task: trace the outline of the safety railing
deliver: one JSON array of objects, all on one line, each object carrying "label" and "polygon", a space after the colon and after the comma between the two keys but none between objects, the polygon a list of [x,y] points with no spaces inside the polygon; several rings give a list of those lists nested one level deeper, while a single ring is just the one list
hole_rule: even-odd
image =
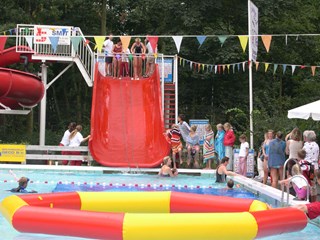
[{"label": "safety railing", "polygon": [[[26,153],[26,158],[27,162],[32,160],[33,161],[39,161],[43,160],[48,161],[48,165],[49,164],[54,162],[57,166],[61,161],[67,160],[68,161],[76,161],[76,160],[88,163],[89,166],[93,160],[93,159],[89,151],[88,147],[83,146],[81,147],[77,147],[55,146],[45,146],[31,145],[27,145],[26,147],[27,155]],[[80,152],[80,155],[74,155],[74,152]]]},{"label": "safety railing", "polygon": [[59,26],[43,26],[22,24],[18,24],[16,30],[16,51],[22,53],[33,53],[33,59],[52,61],[68,61],[66,62],[74,61],[77,65],[82,74],[89,86],[92,86],[94,71],[94,64],[95,62],[94,55],[89,45],[80,28],[67,26],[63,27]]},{"label": "safety railing", "polygon": [[[307,180],[304,176],[296,175],[295,174],[290,180],[287,187],[286,186],[287,192],[287,199],[286,201],[288,206],[289,202],[290,188],[289,186],[292,181],[292,179],[297,178],[302,178],[305,182],[306,180],[307,192],[307,201],[309,201],[309,192],[310,188],[309,184]],[[289,161],[296,161],[294,162],[298,163],[296,160],[292,159],[287,159],[284,164],[283,170],[283,174],[282,179],[285,179],[286,175],[286,168]],[[283,185],[281,185],[281,203],[283,207],[284,205],[284,200],[285,186]]]}]

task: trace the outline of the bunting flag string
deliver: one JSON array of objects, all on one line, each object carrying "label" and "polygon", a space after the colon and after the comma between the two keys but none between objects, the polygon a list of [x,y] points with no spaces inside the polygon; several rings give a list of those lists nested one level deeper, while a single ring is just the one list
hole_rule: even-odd
[{"label": "bunting flag string", "polygon": [[238,37],[240,41],[241,46],[243,50],[244,53],[246,50],[247,45],[248,41],[248,36],[238,36]]},{"label": "bunting flag string", "polygon": [[94,39],[96,44],[95,49],[99,50],[97,51],[101,53],[102,52],[103,44],[105,40],[105,37],[103,36],[98,36],[94,37]]},{"label": "bunting flag string", "polygon": [[268,53],[270,48],[272,37],[272,35],[264,35],[262,36],[261,37],[262,41],[266,49],[267,53]]},{"label": "bunting flag string", "polygon": [[[131,39],[131,36],[121,36],[120,38],[122,45],[122,47],[124,50],[128,49]],[[149,39],[150,43],[151,45],[151,42]],[[150,38],[149,36],[148,38]]]},{"label": "bunting flag string", "polygon": [[198,36],[196,37],[200,45],[199,44],[199,49],[205,40],[207,38],[205,37],[207,36]]},{"label": "bunting flag string", "polygon": [[[159,37],[157,36],[148,36],[147,38],[150,43],[151,46],[153,50],[153,52],[157,52],[156,51],[158,40]],[[128,44],[128,46],[130,42],[129,40]],[[128,48],[123,48],[126,49]]]},{"label": "bunting flag string", "polygon": [[178,54],[180,52],[180,48],[183,37],[184,36],[174,36],[172,37],[175,43],[177,50]]},{"label": "bunting flag string", "polygon": [[52,47],[54,53],[56,53],[58,44],[59,42],[59,36],[50,36],[49,38],[51,43],[51,47]]},{"label": "bunting flag string", "polygon": [[[242,68],[242,72],[245,72],[249,63],[248,61],[239,62],[233,63],[215,63],[209,64],[205,63],[201,63],[189,60],[182,57],[178,56],[179,65],[181,66],[185,66],[185,64],[189,64],[190,68],[190,70],[194,70],[198,72],[202,71],[203,72],[204,72],[206,68],[206,72],[212,72],[215,74],[232,73],[236,73],[236,69],[240,73]],[[306,68],[310,68],[312,76],[316,76],[316,69],[320,67],[320,66],[310,65],[285,64],[274,63],[266,62],[253,62],[255,63],[256,71],[260,70],[259,69],[259,67],[262,63],[264,66],[264,72],[268,72],[270,68],[270,66],[273,66],[273,75],[275,75],[277,71],[279,65],[282,66],[282,74],[284,75],[288,66],[291,67],[291,74],[293,75],[294,74],[297,67],[301,69],[302,70]]]}]

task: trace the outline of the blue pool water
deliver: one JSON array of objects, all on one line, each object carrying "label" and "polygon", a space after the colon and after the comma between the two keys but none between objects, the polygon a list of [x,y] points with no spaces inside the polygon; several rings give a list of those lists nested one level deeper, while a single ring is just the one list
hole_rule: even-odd
[{"label": "blue pool water", "polygon": [[[72,191],[171,191],[190,192],[200,194],[222,195],[240,198],[254,198],[264,201],[264,199],[253,194],[243,189],[225,190],[225,184],[216,184],[212,175],[202,176],[191,176],[181,175],[176,178],[162,178],[155,175],[137,174],[107,174],[84,172],[66,172],[32,170],[14,171],[18,177],[25,176],[31,179],[27,190],[35,190],[41,193],[61,192]],[[8,222],[0,215],[0,239],[9,240],[29,240],[33,239],[38,240],[60,240],[64,239],[69,240],[79,240],[82,238],[71,238],[46,235],[23,234],[14,230]],[[320,231],[318,227],[309,224],[302,232],[286,234],[280,236],[270,237],[265,239],[286,239],[290,240],[303,239],[319,239],[318,235]],[[0,202],[7,196],[12,195],[8,190],[17,186],[17,184],[14,180],[12,175],[6,170],[0,170]]]}]

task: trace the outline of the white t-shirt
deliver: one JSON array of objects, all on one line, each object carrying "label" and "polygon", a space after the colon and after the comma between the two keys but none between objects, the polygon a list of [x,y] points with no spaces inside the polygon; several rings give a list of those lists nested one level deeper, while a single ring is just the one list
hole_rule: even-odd
[{"label": "white t-shirt", "polygon": [[188,136],[189,136],[190,130],[190,126],[184,121],[181,123],[179,123],[179,128],[182,136],[184,140],[185,142]]},{"label": "white t-shirt", "polygon": [[306,160],[312,164],[314,165],[318,165],[319,151],[319,147],[317,143],[315,142],[305,142],[303,148],[306,152],[306,156],[304,160]]},{"label": "white t-shirt", "polygon": [[122,62],[129,62],[129,60],[128,56],[130,53],[130,51],[128,47],[124,52],[124,54],[122,54]]},{"label": "white t-shirt", "polygon": [[71,131],[67,130],[64,132],[64,134],[61,141],[59,142],[65,146],[68,146],[70,142],[69,140],[70,132]]},{"label": "white t-shirt", "polygon": [[81,133],[77,132],[77,133],[71,140],[70,138],[70,142],[69,146],[72,147],[76,147],[80,146],[80,145],[84,138],[83,137]]},{"label": "white t-shirt", "polygon": [[113,45],[114,45],[112,41],[110,39],[106,39],[108,40],[104,41],[104,43],[103,43],[105,55],[110,56],[114,56],[112,55]]},{"label": "white t-shirt", "polygon": [[242,142],[240,146],[239,157],[245,157],[246,155],[246,150],[249,149],[249,145],[248,142],[244,142],[243,144]]},{"label": "white t-shirt", "polygon": [[293,182],[298,188],[307,187],[307,182],[300,178],[293,178],[292,180],[292,184]]}]

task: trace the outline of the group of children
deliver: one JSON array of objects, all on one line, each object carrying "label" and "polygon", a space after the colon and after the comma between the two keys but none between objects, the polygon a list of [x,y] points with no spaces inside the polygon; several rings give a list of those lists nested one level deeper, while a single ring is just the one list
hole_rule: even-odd
[{"label": "group of children", "polygon": [[[197,126],[189,126],[185,119],[185,115],[181,114],[178,117],[178,124],[173,124],[171,129],[166,132],[166,135],[171,146],[173,164],[173,168],[181,167],[183,162],[182,155],[183,146],[182,139],[185,143],[187,152],[187,158],[186,162],[187,168],[200,168],[199,156],[200,154],[200,138],[197,132]],[[235,140],[235,135],[230,124],[226,122],[224,125],[220,124],[217,125],[217,133],[215,135],[210,124],[206,125],[205,129],[205,133],[203,137],[203,162],[205,165],[205,170],[211,169],[212,162],[214,161],[218,164],[225,156],[229,159],[227,167],[227,170],[233,170],[233,164],[231,163],[233,158],[233,147]],[[247,170],[247,160],[249,152],[249,146],[245,135],[241,135],[239,139],[241,143],[239,157],[239,174],[246,176]]]},{"label": "group of children", "polygon": [[[123,48],[122,43],[120,38],[114,45],[112,33],[104,42],[103,46],[103,50],[105,54],[105,70],[107,76],[112,76],[118,78],[131,76],[133,80],[138,80],[142,77],[148,77],[152,75],[154,71],[155,67],[155,56],[153,55],[157,53],[157,47],[153,49],[147,37],[144,44],[140,38],[136,38],[130,49],[128,48]],[[145,61],[145,75],[142,74],[143,64],[144,59]],[[133,57],[133,63],[131,66],[133,73],[130,70],[130,61]]]}]

